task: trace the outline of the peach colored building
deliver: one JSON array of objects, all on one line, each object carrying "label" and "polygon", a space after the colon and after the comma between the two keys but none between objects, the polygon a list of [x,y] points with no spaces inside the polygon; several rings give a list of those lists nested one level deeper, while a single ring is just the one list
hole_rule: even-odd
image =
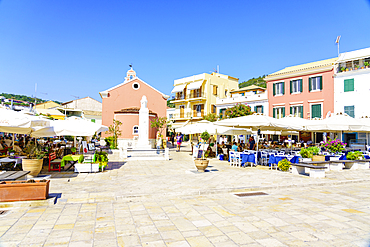
[{"label": "peach colored building", "polygon": [[[167,102],[168,96],[167,96],[154,88],[136,76],[135,72],[132,68],[128,71],[124,82],[100,93],[102,100],[102,125],[109,126],[113,124],[113,118],[122,122],[120,130],[123,131],[118,141],[124,141],[130,146],[135,146],[139,131],[139,112],[141,104],[140,101],[144,94],[147,98],[148,102],[147,106],[149,110],[149,140],[151,143],[155,143],[156,134],[154,129],[150,127],[150,122],[157,117],[166,117]],[[105,137],[110,135],[106,132],[102,136]],[[163,131],[163,135],[165,136],[165,131]]]},{"label": "peach colored building", "polygon": [[281,118],[288,115],[294,115],[299,117],[308,119],[317,118],[324,118],[329,114],[334,112],[334,81],[333,77],[334,73],[334,64],[338,58],[333,58],[305,64],[289,67],[271,74],[265,77],[267,86],[269,105],[269,116],[277,118]]}]

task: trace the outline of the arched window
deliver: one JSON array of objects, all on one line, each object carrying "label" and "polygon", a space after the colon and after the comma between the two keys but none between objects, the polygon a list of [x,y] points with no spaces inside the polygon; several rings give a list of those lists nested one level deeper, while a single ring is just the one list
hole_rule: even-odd
[{"label": "arched window", "polygon": [[137,134],[135,135],[139,134],[139,127],[140,126],[136,125],[134,126],[133,127],[133,133],[134,135]]}]

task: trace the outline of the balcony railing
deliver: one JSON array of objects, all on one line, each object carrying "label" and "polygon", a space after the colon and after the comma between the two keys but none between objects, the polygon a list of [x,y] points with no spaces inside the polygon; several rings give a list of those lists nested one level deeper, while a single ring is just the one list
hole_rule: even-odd
[{"label": "balcony railing", "polygon": [[188,97],[189,99],[194,98],[200,98],[205,97],[205,94],[202,92],[191,92],[189,96]]},{"label": "balcony railing", "polygon": [[204,116],[204,111],[200,112],[192,111],[194,112],[178,113],[177,113],[173,115],[173,119],[189,119],[200,118]]},{"label": "balcony railing", "polygon": [[174,100],[184,100],[186,98],[185,95],[178,95],[174,97]]},{"label": "balcony railing", "polygon": [[201,98],[206,97],[206,94],[202,92],[191,92],[190,94],[184,95],[177,95],[173,97],[173,100],[183,100],[188,99]]}]

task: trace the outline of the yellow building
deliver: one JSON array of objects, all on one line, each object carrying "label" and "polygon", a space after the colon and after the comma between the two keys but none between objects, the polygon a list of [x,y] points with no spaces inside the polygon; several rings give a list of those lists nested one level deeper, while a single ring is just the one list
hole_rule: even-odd
[{"label": "yellow building", "polygon": [[65,119],[64,114],[62,114],[59,110],[55,109],[61,105],[53,101],[46,101],[48,102],[41,103],[36,105],[36,111],[39,115],[40,114],[53,117],[54,119],[63,120]]},{"label": "yellow building", "polygon": [[48,102],[41,103],[36,105],[36,109],[50,109],[60,107],[60,104],[57,103],[53,101],[46,101]]},{"label": "yellow building", "polygon": [[177,128],[182,126],[189,122],[196,122],[202,119],[203,116],[212,113],[216,113],[216,98],[225,98],[229,96],[231,91],[238,89],[239,79],[230,76],[217,73],[208,74],[206,73],[201,74],[175,80],[174,83],[174,87],[171,93],[176,94],[172,101],[175,105],[175,111],[172,120],[173,122],[172,127]]}]

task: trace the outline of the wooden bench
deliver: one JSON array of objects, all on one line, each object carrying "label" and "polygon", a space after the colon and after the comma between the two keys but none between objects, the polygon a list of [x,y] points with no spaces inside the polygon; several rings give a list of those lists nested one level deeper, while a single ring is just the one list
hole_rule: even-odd
[{"label": "wooden bench", "polygon": [[369,169],[370,159],[364,159],[362,160],[341,160],[331,161],[331,163],[335,163],[340,165],[343,164],[344,164],[345,168],[352,170],[363,169]]},{"label": "wooden bench", "polygon": [[305,168],[309,168],[310,170],[310,177],[315,178],[324,178],[325,176],[325,169],[327,169],[327,167],[325,166],[318,166],[310,164],[301,163],[296,164],[294,163],[291,164],[292,169],[292,173],[297,175],[302,174],[306,174],[305,169]]},{"label": "wooden bench", "polygon": [[22,180],[26,180],[26,175],[30,173],[30,171],[6,171],[4,172],[0,172],[0,181],[7,181]]}]

